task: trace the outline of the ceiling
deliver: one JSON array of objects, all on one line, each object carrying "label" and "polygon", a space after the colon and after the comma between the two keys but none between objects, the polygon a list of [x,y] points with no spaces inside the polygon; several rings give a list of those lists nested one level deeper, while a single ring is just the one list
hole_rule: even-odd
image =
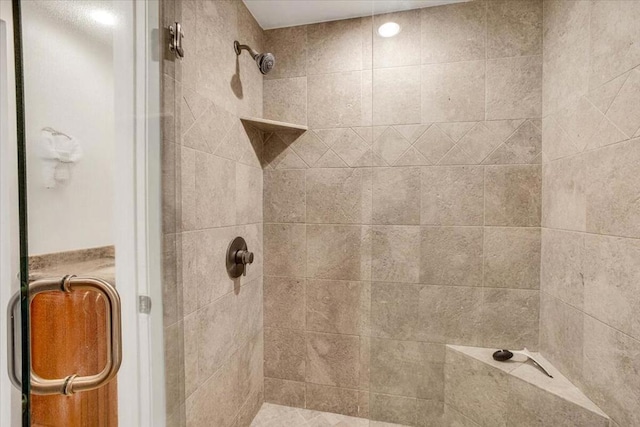
[{"label": "ceiling", "polygon": [[337,20],[412,9],[469,1],[470,0],[243,0],[250,11],[263,29],[270,29],[322,22]]}]

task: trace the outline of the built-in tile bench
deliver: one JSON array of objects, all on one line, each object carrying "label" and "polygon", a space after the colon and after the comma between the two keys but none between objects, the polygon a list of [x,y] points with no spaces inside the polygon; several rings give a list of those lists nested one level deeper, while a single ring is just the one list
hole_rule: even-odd
[{"label": "built-in tile bench", "polygon": [[531,426],[545,426],[609,427],[610,418],[539,354],[533,353],[554,377],[549,378],[531,362],[511,360],[500,362],[493,360],[492,355],[495,349],[448,345],[446,349],[445,374],[445,426],[468,427],[485,426],[489,427],[512,426],[526,427]]}]

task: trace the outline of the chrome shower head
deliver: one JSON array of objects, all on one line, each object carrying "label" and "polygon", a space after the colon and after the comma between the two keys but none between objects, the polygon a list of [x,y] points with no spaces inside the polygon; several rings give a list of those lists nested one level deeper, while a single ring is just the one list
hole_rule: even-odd
[{"label": "chrome shower head", "polygon": [[265,75],[271,71],[275,66],[275,56],[271,53],[259,53],[247,45],[241,45],[238,41],[234,41],[234,50],[238,56],[241,54],[242,50],[247,50],[255,61],[261,73]]}]

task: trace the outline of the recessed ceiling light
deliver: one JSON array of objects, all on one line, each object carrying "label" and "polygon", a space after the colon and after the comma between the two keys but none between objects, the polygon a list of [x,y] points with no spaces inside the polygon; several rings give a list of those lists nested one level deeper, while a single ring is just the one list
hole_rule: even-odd
[{"label": "recessed ceiling light", "polygon": [[400,25],[394,22],[387,22],[379,27],[378,29],[378,33],[380,36],[388,38],[388,37],[392,37],[396,35],[400,32]]},{"label": "recessed ceiling light", "polygon": [[103,25],[110,26],[114,26],[116,23],[116,19],[115,15],[110,12],[103,10],[98,9],[91,12],[90,17],[95,21]]}]

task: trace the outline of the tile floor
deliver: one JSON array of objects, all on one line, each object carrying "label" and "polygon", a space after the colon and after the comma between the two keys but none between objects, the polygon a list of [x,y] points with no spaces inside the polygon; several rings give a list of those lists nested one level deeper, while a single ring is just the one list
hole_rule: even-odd
[{"label": "tile floor", "polygon": [[262,407],[254,419],[251,425],[253,427],[403,427],[397,424],[386,423],[382,422],[336,414],[305,409],[295,408],[267,403],[264,403]]}]

